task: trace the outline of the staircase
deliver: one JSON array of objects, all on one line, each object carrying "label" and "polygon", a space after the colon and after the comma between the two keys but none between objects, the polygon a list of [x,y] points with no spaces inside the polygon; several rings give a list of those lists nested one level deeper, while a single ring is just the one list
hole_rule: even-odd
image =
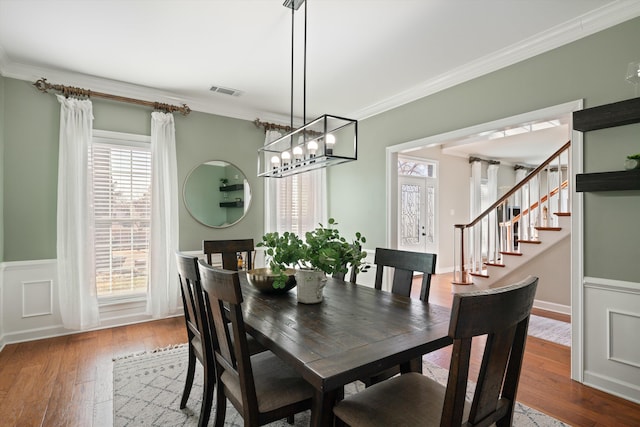
[{"label": "staircase", "polygon": [[483,288],[491,285],[541,254],[570,234],[570,194],[569,181],[570,173],[568,165],[570,142],[569,141],[470,223],[455,225],[455,239],[453,285],[477,285]]}]

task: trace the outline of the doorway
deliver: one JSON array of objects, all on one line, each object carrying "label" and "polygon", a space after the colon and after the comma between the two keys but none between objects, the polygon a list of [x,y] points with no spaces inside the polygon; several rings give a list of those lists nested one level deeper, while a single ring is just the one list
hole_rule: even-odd
[{"label": "doorway", "polygon": [[437,191],[438,187],[437,170],[437,161],[403,156],[398,156],[398,192],[399,196],[398,215],[397,247],[402,250],[433,253],[437,250]]},{"label": "doorway", "polygon": [[[438,160],[440,169],[439,173],[440,199],[436,206],[438,220],[436,236],[442,236],[436,243],[436,251],[438,258],[437,274],[453,271],[454,249],[453,230],[455,224],[464,224],[469,222],[468,159],[457,158],[449,153],[442,153],[447,149],[465,146],[482,138],[493,148],[488,136],[501,134],[508,135],[519,132],[521,128],[544,121],[561,120],[573,145],[570,158],[570,176],[580,172],[582,167],[582,138],[571,133],[572,125],[572,112],[582,109],[582,99],[546,108],[441,134],[410,141],[386,148],[387,174],[387,241],[390,246],[399,241],[400,219],[399,204],[401,203],[400,182],[396,167],[399,157],[408,155],[416,157],[424,151],[428,151],[428,158]],[[580,269],[581,254],[571,252],[567,263],[567,282],[568,302],[560,304],[551,304],[543,308],[571,315],[572,323],[572,378],[580,380],[582,346],[582,299],[575,291],[583,273]],[[572,207],[570,246],[579,247],[582,237],[579,229],[581,221],[581,198],[572,197],[569,203]],[[453,189],[449,187],[449,180],[453,174],[463,176],[466,181],[461,185]],[[466,205],[451,206],[452,201],[467,200]]]}]

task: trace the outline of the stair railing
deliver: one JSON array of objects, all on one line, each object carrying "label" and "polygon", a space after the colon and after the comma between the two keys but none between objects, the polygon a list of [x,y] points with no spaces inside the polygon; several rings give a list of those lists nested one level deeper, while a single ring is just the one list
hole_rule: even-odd
[{"label": "stair railing", "polygon": [[489,207],[469,223],[454,225],[454,261],[453,284],[473,284],[472,276],[485,276],[485,265],[503,266],[503,255],[508,254],[520,254],[520,241],[534,241],[538,239],[537,230],[557,226],[557,216],[568,214],[570,205],[569,200],[569,179],[570,175],[569,164],[569,149],[572,141],[568,141],[559,149]]}]

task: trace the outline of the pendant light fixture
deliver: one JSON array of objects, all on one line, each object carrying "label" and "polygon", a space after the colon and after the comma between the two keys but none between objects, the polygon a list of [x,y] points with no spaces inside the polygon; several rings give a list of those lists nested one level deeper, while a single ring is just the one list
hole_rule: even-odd
[{"label": "pendant light fixture", "polygon": [[[346,162],[357,160],[357,121],[333,115],[325,114],[307,123],[306,118],[306,57],[307,35],[307,18],[308,0],[285,0],[284,6],[291,9],[291,113],[290,118],[292,131],[278,139],[258,149],[258,176],[279,178]],[[294,19],[295,11],[305,2],[304,15],[303,102],[303,118],[304,126],[294,130],[293,121],[294,48]]]}]

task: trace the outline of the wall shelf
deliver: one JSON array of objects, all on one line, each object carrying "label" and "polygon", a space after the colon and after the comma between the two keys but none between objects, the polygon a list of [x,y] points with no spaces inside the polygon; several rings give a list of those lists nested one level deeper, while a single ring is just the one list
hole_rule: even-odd
[{"label": "wall shelf", "polygon": [[[640,122],[640,97],[626,100],[573,112],[573,128],[578,131],[585,132],[632,124]],[[576,192],[617,191],[640,190],[640,168],[635,170],[576,174]]]},{"label": "wall shelf", "polygon": [[573,113],[573,129],[584,132],[637,123],[640,123],[640,98],[634,98],[626,100],[600,106],[580,110]]},{"label": "wall shelf", "polygon": [[582,192],[611,191],[640,190],[640,169],[633,169],[635,170],[608,172],[576,174],[576,192]]},{"label": "wall shelf", "polygon": [[245,189],[243,184],[231,184],[229,185],[219,187],[219,190],[223,192],[238,191]]},{"label": "wall shelf", "polygon": [[234,201],[230,202],[220,202],[220,207],[244,207],[244,202],[242,201]]}]

